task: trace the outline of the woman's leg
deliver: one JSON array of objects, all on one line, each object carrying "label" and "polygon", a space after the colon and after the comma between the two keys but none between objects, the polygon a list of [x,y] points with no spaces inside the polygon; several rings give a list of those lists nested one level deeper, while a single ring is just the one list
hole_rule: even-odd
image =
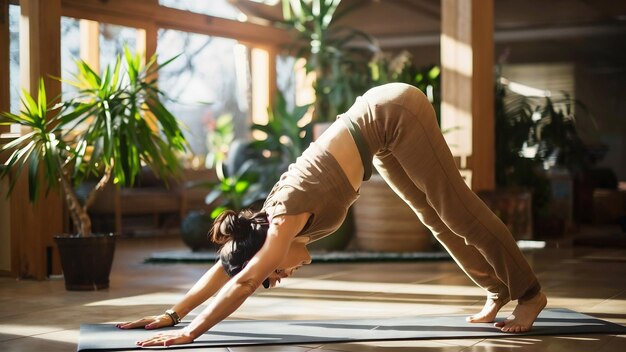
[{"label": "woman's leg", "polygon": [[[380,89],[370,90],[364,96],[372,110],[384,144],[383,149],[389,150],[395,157],[413,183],[425,193],[426,201],[434,210],[445,225],[454,233],[462,237],[467,244],[474,247],[493,268],[497,277],[507,286],[510,298],[523,302],[539,296],[540,286],[533,272],[506,226],[490,210],[466,185],[460,174],[436,120],[432,106],[420,91],[401,85],[392,85]],[[543,306],[537,309],[521,311],[502,330],[509,331],[509,327],[514,327],[514,331],[528,329]]]},{"label": "woman's leg", "polygon": [[415,186],[395,157],[390,153],[380,153],[374,159],[374,165],[380,174],[402,200],[406,202],[419,218],[431,231],[435,237],[446,249],[464,272],[479,286],[487,291],[487,301],[482,311],[467,318],[471,322],[492,322],[500,308],[510,301],[507,287],[496,275],[493,268],[476,248],[467,244],[463,238],[453,233],[441,220],[435,211],[427,202],[425,194]]}]

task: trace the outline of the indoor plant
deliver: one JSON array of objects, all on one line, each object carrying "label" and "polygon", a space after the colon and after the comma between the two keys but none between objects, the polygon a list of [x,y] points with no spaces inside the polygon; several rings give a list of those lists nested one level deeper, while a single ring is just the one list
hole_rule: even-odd
[{"label": "indoor plant", "polygon": [[[495,115],[496,183],[498,188],[532,193],[532,225],[535,235],[542,237],[558,237],[563,235],[566,223],[572,211],[571,204],[562,204],[564,197],[572,197],[572,189],[565,190],[562,184],[559,190],[553,190],[555,180],[551,180],[551,175],[557,172],[575,178],[601,158],[603,153],[593,154],[590,146],[582,140],[576,126],[578,118],[592,118],[581,103],[565,93],[560,97],[535,97],[518,94],[508,88],[507,81],[497,74],[495,86]],[[572,108],[575,104],[578,108],[575,115]],[[559,197],[553,197],[557,192]]]},{"label": "indoor plant", "polygon": [[275,104],[268,111],[268,119],[266,124],[253,124],[251,130],[261,132],[263,136],[251,141],[235,139],[232,130],[232,118],[227,115],[218,118],[215,128],[209,135],[210,149],[206,164],[215,167],[218,181],[201,180],[188,182],[187,187],[202,187],[210,190],[205,199],[205,203],[211,209],[211,213],[199,212],[191,212],[183,221],[181,232],[184,242],[193,250],[214,249],[206,235],[210,228],[213,220],[225,209],[231,209],[237,211],[248,208],[258,209],[280,176],[295,159],[300,155],[310,142],[308,125],[299,126],[308,109],[308,105],[295,107],[290,111],[282,94],[277,91]]},{"label": "indoor plant", "polygon": [[[23,109],[19,114],[3,113],[8,122],[24,126],[29,132],[1,146],[1,152],[10,154],[1,172],[0,177],[11,177],[9,194],[23,170],[28,169],[30,201],[36,201],[42,188],[61,188],[75,231],[74,235],[56,237],[67,290],[87,290],[107,288],[115,241],[112,235],[93,235],[88,210],[100,190],[111,181],[118,185],[132,185],[144,162],[163,179],[180,170],[176,152],[185,150],[186,143],[177,120],[160,101],[162,93],[156,86],[156,57],[152,57],[145,66],[140,56],[131,54],[126,48],[123,61],[119,55],[114,66],[108,67],[100,77],[83,61],[77,61],[78,72],[69,83],[78,89],[70,97],[49,109],[42,79],[36,100],[24,91],[23,98]],[[100,178],[84,200],[78,197],[75,188],[90,176]]]},{"label": "indoor plant", "polygon": [[[321,122],[334,121],[338,114],[348,110],[358,96],[367,89],[369,79],[368,62],[375,49],[372,37],[358,30],[337,24],[338,19],[342,17],[358,6],[358,2],[348,7],[343,7],[338,11],[340,0],[282,0],[284,20],[277,24],[294,32],[296,36],[294,48],[296,57],[306,59],[306,71],[315,73],[315,80],[313,85],[315,90],[314,122]],[[354,45],[354,40],[364,40],[369,45],[365,48]]]}]

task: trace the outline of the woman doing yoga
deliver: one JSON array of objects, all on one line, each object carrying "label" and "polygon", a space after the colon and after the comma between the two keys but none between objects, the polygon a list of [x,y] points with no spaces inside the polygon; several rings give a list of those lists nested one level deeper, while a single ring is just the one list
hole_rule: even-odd
[{"label": "woman doing yoga", "polygon": [[272,287],[303,265],[312,262],[305,245],[331,233],[341,225],[351,204],[356,200],[362,181],[370,178],[372,161],[380,174],[428,227],[470,278],[487,292],[487,300],[482,311],[467,318],[467,322],[493,322],[500,308],[511,300],[517,300],[517,306],[507,319],[494,325],[504,332],[523,332],[529,330],[547,301],[536,277],[507,228],[466,185],[459,172],[438,125],[433,108],[422,92],[406,84],[392,83],[369,90],[298,158],[281,177],[259,213],[226,211],[217,218],[212,229],[212,240],[221,244],[220,259],[193,287],[181,300],[164,314],[117,325],[121,329],[138,328],[153,329],[173,325],[220,290],[204,311],[182,330],[163,334],[138,342],[139,346],[169,345],[189,343],[234,312],[259,286]]}]

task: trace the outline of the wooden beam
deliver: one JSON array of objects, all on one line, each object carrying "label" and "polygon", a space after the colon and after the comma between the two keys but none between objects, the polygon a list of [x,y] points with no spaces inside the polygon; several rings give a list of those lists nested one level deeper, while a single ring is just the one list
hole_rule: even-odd
[{"label": "wooden beam", "polygon": [[[139,28],[145,28],[151,25],[155,25],[159,28],[165,28],[254,42],[260,44],[269,44],[273,45],[290,43],[291,37],[287,31],[272,27],[246,22],[242,22],[161,6],[152,1],[137,1],[111,0],[104,2],[97,0],[62,0],[64,16],[90,19],[95,21],[104,22]],[[132,12],[132,17],[127,15]]]},{"label": "wooden beam", "polygon": [[441,61],[442,67],[442,100],[441,115],[443,129],[454,128],[454,131],[446,134],[446,138],[455,156],[461,159],[461,168],[469,168],[472,173],[472,189],[477,190],[490,190],[495,187],[494,116],[493,75],[494,58],[493,25],[493,0],[442,0],[442,11]]},{"label": "wooden beam", "polygon": [[[16,188],[11,198],[11,231],[14,236],[19,235],[19,244],[17,254],[19,258],[18,276],[44,280],[49,273],[56,274],[60,273],[59,257],[48,258],[49,249],[54,248],[53,237],[63,233],[63,203],[58,193],[53,191],[46,196],[42,195],[37,203],[33,205],[28,202],[28,183],[24,174],[18,181]],[[31,95],[36,96],[39,79],[43,76],[48,97],[60,96],[61,82],[51,77],[60,77],[60,30],[61,0],[21,0],[20,41],[20,70],[21,84]],[[47,266],[50,259],[52,259],[52,267]]]}]

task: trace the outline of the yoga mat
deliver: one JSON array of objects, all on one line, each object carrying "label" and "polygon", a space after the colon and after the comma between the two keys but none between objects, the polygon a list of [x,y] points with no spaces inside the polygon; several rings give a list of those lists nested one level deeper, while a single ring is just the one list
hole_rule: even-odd
[{"label": "yoga mat", "polygon": [[[339,251],[329,252],[318,252],[312,251],[311,255],[313,262],[318,263],[362,262],[389,262],[412,261],[434,261],[451,260],[451,256],[446,252],[408,252],[404,253],[388,252]],[[188,250],[175,250],[171,251],[154,252],[144,261],[147,263],[215,263],[217,256],[216,252],[206,251],[195,252]]]},{"label": "yoga mat", "polygon": [[[419,316],[376,319],[316,320],[244,320],[227,320],[220,323],[199,338],[192,344],[168,347],[170,348],[195,349],[213,347],[228,347],[258,345],[307,344],[367,341],[444,339],[509,338],[519,336],[590,334],[626,334],[626,327],[566,309],[546,309],[541,313],[530,332],[519,334],[512,334],[500,332],[490,324],[470,324],[465,321],[465,315],[443,316]],[[180,329],[188,323],[183,322],[178,327],[148,331],[142,329],[130,330],[119,330],[112,324],[82,324],[80,330],[78,351],[123,351],[137,349],[135,341],[148,338],[160,332]]]}]

